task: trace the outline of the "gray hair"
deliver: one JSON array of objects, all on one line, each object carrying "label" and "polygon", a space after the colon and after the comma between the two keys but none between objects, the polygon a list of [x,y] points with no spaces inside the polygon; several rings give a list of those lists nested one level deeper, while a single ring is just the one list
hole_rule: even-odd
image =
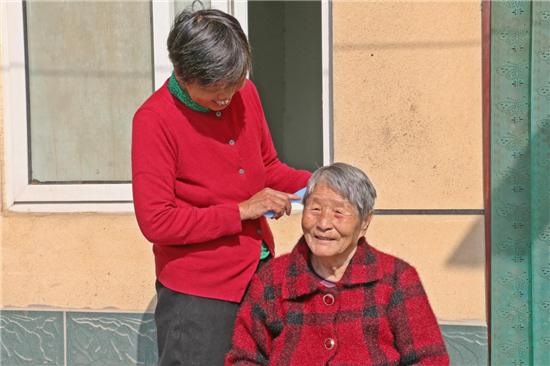
[{"label": "gray hair", "polygon": [[237,20],[233,17],[219,10],[213,9],[204,9],[199,11],[184,10],[177,16],[171,29],[167,42],[169,57],[173,65],[176,74],[183,83],[197,83],[203,86],[210,86],[225,83],[229,85],[235,84],[245,77],[252,67],[250,47],[246,36]]},{"label": "gray hair", "polygon": [[367,175],[361,170],[345,163],[334,163],[334,164],[317,169],[309,180],[303,199],[304,206],[306,205],[310,195],[312,194],[317,184],[324,184],[333,189],[348,200],[356,209],[361,220],[362,220],[372,211],[376,197],[376,190]]}]

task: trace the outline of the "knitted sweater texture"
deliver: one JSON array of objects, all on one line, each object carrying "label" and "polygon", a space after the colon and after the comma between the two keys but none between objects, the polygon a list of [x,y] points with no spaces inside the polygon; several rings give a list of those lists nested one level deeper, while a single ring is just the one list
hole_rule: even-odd
[{"label": "knitted sweater texture", "polygon": [[273,260],[266,264],[254,278],[238,315],[234,332],[233,347],[226,357],[225,365],[263,365],[308,366],[331,365],[449,365],[449,359],[441,332],[422,285],[415,269],[403,261],[373,248],[362,237],[355,254],[338,284],[331,288],[324,287],[308,266],[310,252],[303,237],[291,253]]},{"label": "knitted sweater texture", "polygon": [[135,212],[140,229],[146,238],[153,243],[157,278],[165,286],[175,291],[192,295],[236,302],[240,302],[253,275],[260,256],[261,240],[274,252],[273,238],[265,217],[241,222],[238,205],[266,187],[291,193],[305,186],[311,173],[290,168],[278,160],[255,86],[247,79],[245,87],[234,95],[230,104],[221,112],[212,111],[201,113],[188,108],[169,92],[166,83],[143,104],[134,116],[132,139],[132,179]]}]

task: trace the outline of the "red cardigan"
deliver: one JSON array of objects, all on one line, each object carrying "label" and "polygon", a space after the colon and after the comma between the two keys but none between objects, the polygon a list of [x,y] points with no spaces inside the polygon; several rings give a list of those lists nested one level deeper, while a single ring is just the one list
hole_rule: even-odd
[{"label": "red cardigan", "polygon": [[324,365],[449,365],[449,359],[440,329],[415,269],[403,261],[373,248],[362,237],[357,250],[341,280],[332,288],[324,287],[308,266],[310,251],[303,237],[291,253],[268,262],[254,278],[237,317],[233,340],[233,347],[226,357],[225,365],[283,365],[287,366]]},{"label": "red cardigan", "polygon": [[259,262],[262,238],[272,253],[274,249],[273,237],[265,218],[241,222],[238,205],[266,187],[292,193],[305,186],[311,173],[290,168],[278,160],[255,86],[247,79],[245,87],[234,95],[229,106],[220,112],[196,112],[187,107],[170,93],[166,83],[143,104],[134,116],[132,140],[132,180],[135,211],[138,223],[144,236],[153,243],[157,278],[164,286],[181,293],[236,302],[240,302]]}]

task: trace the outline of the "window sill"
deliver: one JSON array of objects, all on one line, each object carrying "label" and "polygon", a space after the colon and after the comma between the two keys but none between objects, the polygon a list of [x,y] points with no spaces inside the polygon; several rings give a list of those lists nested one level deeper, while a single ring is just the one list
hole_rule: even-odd
[{"label": "window sill", "polygon": [[58,202],[46,203],[41,202],[39,203],[16,203],[10,207],[9,206],[8,212],[19,213],[134,213],[134,207],[132,202],[99,202],[81,203],[77,202],[73,203],[66,202],[56,203]]}]

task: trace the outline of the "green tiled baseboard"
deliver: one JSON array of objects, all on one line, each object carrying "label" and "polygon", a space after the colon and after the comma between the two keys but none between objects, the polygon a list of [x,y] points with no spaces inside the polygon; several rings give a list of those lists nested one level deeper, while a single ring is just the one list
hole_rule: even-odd
[{"label": "green tiled baseboard", "polygon": [[67,365],[155,365],[158,358],[156,331],[153,314],[92,313],[88,312],[66,312],[67,354]]},{"label": "green tiled baseboard", "polygon": [[451,365],[462,366],[484,366],[488,365],[488,351],[487,328],[480,326],[448,325],[441,325],[441,329],[443,333],[447,348],[451,361]]},{"label": "green tiled baseboard", "polygon": [[64,365],[64,331],[63,312],[29,311],[0,311],[0,364],[5,366],[12,365]]},{"label": "green tiled baseboard", "polygon": [[126,313],[39,311],[17,311],[5,310],[0,312],[0,365],[4,366],[27,365],[31,366],[46,365],[98,365],[155,365],[158,358],[156,330],[152,314]]},{"label": "green tiled baseboard", "polygon": [[[86,365],[155,365],[158,358],[156,339],[156,330],[152,314],[126,313],[51,311],[19,311],[5,310],[0,312],[0,366],[29,365],[65,365],[69,366]],[[453,366],[470,366],[487,365],[488,352],[486,327],[457,325],[441,325]]]}]

